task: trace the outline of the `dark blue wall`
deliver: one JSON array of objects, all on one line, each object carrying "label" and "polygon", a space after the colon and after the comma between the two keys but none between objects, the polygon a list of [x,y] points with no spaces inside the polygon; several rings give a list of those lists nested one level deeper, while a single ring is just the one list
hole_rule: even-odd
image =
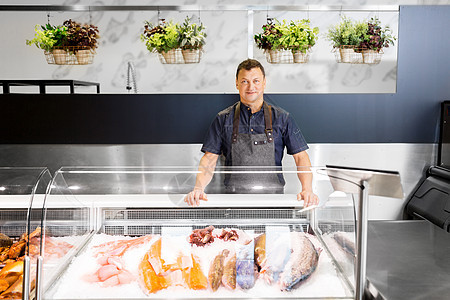
[{"label": "dark blue wall", "polygon": [[[400,12],[397,87],[397,94],[292,94],[266,95],[269,102],[280,106],[288,111],[295,117],[309,143],[438,143],[438,135],[440,102],[450,99],[450,40],[448,32],[450,25],[450,6],[402,6]],[[19,143],[85,143],[102,144],[145,143],[201,143],[206,130],[217,112],[238,100],[238,95],[107,95],[17,95],[0,95],[0,143],[6,144]]]}]

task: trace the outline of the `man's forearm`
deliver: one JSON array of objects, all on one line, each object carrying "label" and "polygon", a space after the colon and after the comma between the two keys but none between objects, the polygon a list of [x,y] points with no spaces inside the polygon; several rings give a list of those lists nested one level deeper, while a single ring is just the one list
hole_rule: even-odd
[{"label": "man's forearm", "polygon": [[196,178],[195,188],[193,189],[199,189],[204,190],[208,184],[209,184],[212,179],[217,161],[218,157],[218,155],[211,153],[205,153],[205,154],[201,159],[199,165],[199,169],[198,167],[199,172]]},{"label": "man's forearm", "polygon": [[302,191],[312,191],[312,181],[313,177],[312,173],[308,172],[306,174],[306,172],[304,173],[298,173],[298,177],[301,183],[302,187]]},{"label": "man's forearm", "polygon": [[313,175],[311,172],[311,163],[308,154],[304,151],[293,155],[297,168],[298,173],[297,174],[297,175],[302,186],[302,191],[312,191],[312,187]]}]

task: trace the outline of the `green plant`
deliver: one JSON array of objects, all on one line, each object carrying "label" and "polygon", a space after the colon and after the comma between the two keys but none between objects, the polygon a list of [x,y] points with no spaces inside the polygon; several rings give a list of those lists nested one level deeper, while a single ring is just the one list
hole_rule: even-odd
[{"label": "green plant", "polygon": [[358,47],[364,50],[374,50],[378,52],[385,47],[389,47],[389,45],[394,45],[394,42],[396,39],[395,35],[394,37],[388,25],[384,28],[382,28],[380,20],[376,17],[372,17],[367,23],[367,31],[364,35],[364,37]]},{"label": "green plant", "polygon": [[368,26],[366,22],[360,22],[354,21],[344,16],[339,23],[330,27],[327,35],[327,39],[331,41],[334,48],[338,48],[345,45],[355,46],[359,46],[368,30]]},{"label": "green plant", "polygon": [[282,34],[279,29],[280,22],[275,19],[268,19],[267,24],[262,25],[263,32],[255,35],[254,38],[256,45],[259,49],[268,50],[275,50],[281,48],[280,39],[282,36]]},{"label": "green plant", "polygon": [[159,25],[155,25],[145,20],[144,31],[141,35],[141,39],[146,45],[147,49],[151,52],[159,52],[157,53],[167,52],[173,49],[179,48],[180,44],[179,38],[179,34],[177,28],[177,24],[175,24],[171,21],[167,23],[163,20]]},{"label": "green plant", "polygon": [[63,26],[67,27],[67,37],[65,41],[63,46],[70,46],[81,47],[85,49],[94,49],[98,47],[97,43],[97,39],[100,38],[99,31],[97,27],[91,24],[81,24],[71,19],[64,21]]},{"label": "green plant", "polygon": [[35,45],[39,48],[44,50],[50,52],[54,47],[63,45],[66,39],[68,34],[67,27],[63,26],[54,26],[50,24],[44,25],[35,25],[35,37],[30,40],[26,40],[26,45]]},{"label": "green plant", "polygon": [[310,28],[310,19],[304,19],[300,21],[291,21],[288,25],[284,19],[282,24],[276,24],[275,26],[279,31],[282,35],[279,39],[279,43],[282,49],[288,50],[292,50],[293,52],[300,51],[304,53],[311,47],[314,46],[318,38],[319,29],[318,27]]},{"label": "green plant", "polygon": [[182,49],[201,49],[206,42],[206,38],[207,34],[203,31],[206,29],[202,23],[199,25],[195,23],[190,23],[191,19],[187,17],[182,25],[177,26],[177,29],[179,37],[179,44]]}]

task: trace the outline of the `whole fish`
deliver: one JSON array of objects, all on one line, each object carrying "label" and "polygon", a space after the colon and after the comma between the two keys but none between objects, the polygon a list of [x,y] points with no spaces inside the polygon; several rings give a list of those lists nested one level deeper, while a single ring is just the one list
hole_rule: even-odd
[{"label": "whole fish", "polygon": [[298,286],[303,281],[307,279],[315,270],[318,264],[319,257],[319,253],[305,234],[300,232],[290,232],[291,242],[291,253],[288,261],[284,268],[279,281],[280,286],[282,291],[289,291]]},{"label": "whole fish", "polygon": [[224,264],[224,270],[222,280],[222,284],[227,288],[233,290],[236,288],[236,255],[237,254],[229,252],[231,253],[226,257]]},{"label": "whole fish", "polygon": [[334,233],[333,237],[337,243],[341,246],[343,250],[349,253],[350,255],[355,256],[356,252],[355,249],[355,245],[354,241],[350,240],[348,236],[341,232],[338,232]]},{"label": "whole fish", "polygon": [[224,265],[225,257],[229,254],[229,250],[225,249],[215,257],[210,267],[208,275],[208,279],[209,285],[212,290],[213,291],[217,291],[222,281],[222,277],[224,272]]}]

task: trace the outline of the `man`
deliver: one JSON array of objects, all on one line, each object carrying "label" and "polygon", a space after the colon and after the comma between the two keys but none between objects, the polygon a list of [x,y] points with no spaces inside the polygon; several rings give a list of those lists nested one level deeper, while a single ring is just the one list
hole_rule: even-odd
[{"label": "man", "polygon": [[[240,101],[218,113],[207,134],[201,151],[205,153],[201,159],[194,189],[183,199],[187,204],[193,206],[198,206],[201,200],[207,200],[207,196],[204,190],[211,180],[219,155],[224,154],[227,166],[248,166],[247,170],[259,170],[258,166],[274,166],[281,170],[281,162],[285,146],[287,149],[287,153],[292,155],[298,168],[307,167],[308,172],[311,165],[307,151],[308,147],[297,125],[287,112],[277,107],[268,105],[264,100],[264,92],[266,81],[264,68],[257,60],[247,59],[238,66],[236,74],[236,87],[239,91]],[[264,172],[232,173],[225,176],[225,185],[229,193],[252,193],[253,187],[264,188],[264,192],[273,193],[283,193],[284,179],[280,173]],[[304,200],[305,206],[316,205],[319,200],[312,190],[312,174],[309,172],[297,173],[303,190],[297,195],[297,200]]]}]

